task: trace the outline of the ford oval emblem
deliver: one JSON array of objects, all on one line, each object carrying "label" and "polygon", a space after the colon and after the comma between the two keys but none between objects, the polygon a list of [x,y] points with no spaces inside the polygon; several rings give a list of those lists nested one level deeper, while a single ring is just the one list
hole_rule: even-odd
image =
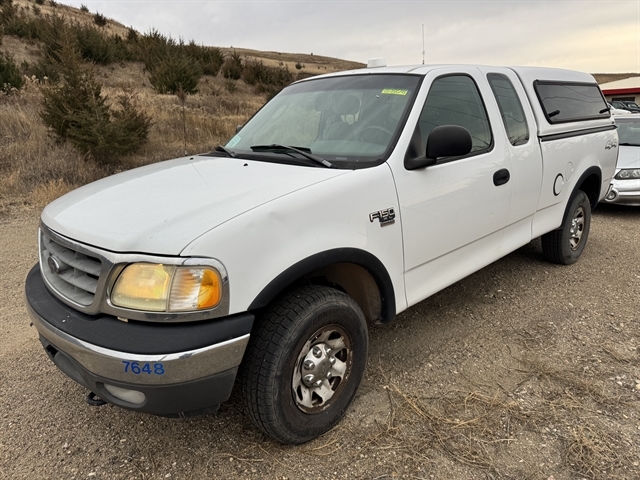
[{"label": "ford oval emblem", "polygon": [[48,260],[47,258],[47,263],[52,273],[57,274],[59,274],[60,270],[60,265],[56,258],[52,256],[49,256]]}]

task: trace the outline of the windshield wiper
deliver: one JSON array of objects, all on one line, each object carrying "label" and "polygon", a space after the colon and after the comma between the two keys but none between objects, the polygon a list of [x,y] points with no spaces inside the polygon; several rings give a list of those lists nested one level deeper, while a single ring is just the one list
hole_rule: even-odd
[{"label": "windshield wiper", "polygon": [[333,164],[321,157],[312,154],[310,149],[305,147],[296,147],[277,144],[271,144],[269,145],[255,145],[250,147],[253,151],[260,152],[275,152],[279,151],[290,152],[294,152],[299,154],[306,158],[311,160],[328,168],[336,168]]},{"label": "windshield wiper", "polygon": [[225,147],[221,145],[218,145],[215,149],[215,151],[217,151],[225,153],[230,157],[235,158],[237,155],[234,151],[230,150]]},{"label": "windshield wiper", "polygon": [[622,142],[624,143],[619,143],[619,146],[640,146],[640,144],[638,144],[627,142]]}]

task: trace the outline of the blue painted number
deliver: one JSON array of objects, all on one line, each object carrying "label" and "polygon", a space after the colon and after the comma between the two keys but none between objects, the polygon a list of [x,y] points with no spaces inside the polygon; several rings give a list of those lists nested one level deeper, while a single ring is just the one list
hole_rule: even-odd
[{"label": "blue painted number", "polygon": [[123,359],[124,371],[126,373],[132,373],[136,375],[143,373],[149,374],[162,375],[165,373],[164,369],[164,365],[161,363],[144,363],[125,361]]}]

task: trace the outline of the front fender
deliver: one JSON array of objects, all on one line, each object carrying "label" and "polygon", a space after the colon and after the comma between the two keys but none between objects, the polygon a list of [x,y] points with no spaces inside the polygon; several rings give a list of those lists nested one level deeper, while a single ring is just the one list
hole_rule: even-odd
[{"label": "front fender", "polygon": [[[308,272],[312,265],[334,260],[359,264],[370,272],[378,284],[385,299],[384,316],[392,316],[406,308],[403,271],[402,232],[394,181],[389,166],[385,163],[375,167],[356,170],[296,191],[255,208],[224,223],[195,240],[181,252],[181,256],[201,256],[215,258],[223,263],[228,272],[230,295],[230,314],[251,310],[269,302],[290,279]],[[384,226],[377,218],[370,220],[369,214],[393,207],[398,214],[395,223]]]}]

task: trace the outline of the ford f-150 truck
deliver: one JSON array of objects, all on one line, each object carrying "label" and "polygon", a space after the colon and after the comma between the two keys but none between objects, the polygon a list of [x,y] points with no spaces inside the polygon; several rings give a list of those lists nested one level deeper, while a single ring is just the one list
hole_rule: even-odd
[{"label": "ford f-150 truck", "polygon": [[374,60],[370,68],[315,77],[291,84],[263,107],[224,145],[212,152],[154,164],[108,177],[68,193],[43,209],[39,231],[39,261],[26,278],[26,303],[45,351],[60,370],[105,402],[133,410],[167,416],[184,416],[214,411],[229,397],[237,376],[247,416],[265,433],[284,443],[301,443],[316,437],[337,423],[354,398],[367,364],[368,322],[389,322],[400,312],[541,236],[544,257],[561,264],[575,263],[587,244],[592,208],[608,193],[617,158],[617,132],[606,101],[591,74],[558,69],[450,65],[387,67]]}]

